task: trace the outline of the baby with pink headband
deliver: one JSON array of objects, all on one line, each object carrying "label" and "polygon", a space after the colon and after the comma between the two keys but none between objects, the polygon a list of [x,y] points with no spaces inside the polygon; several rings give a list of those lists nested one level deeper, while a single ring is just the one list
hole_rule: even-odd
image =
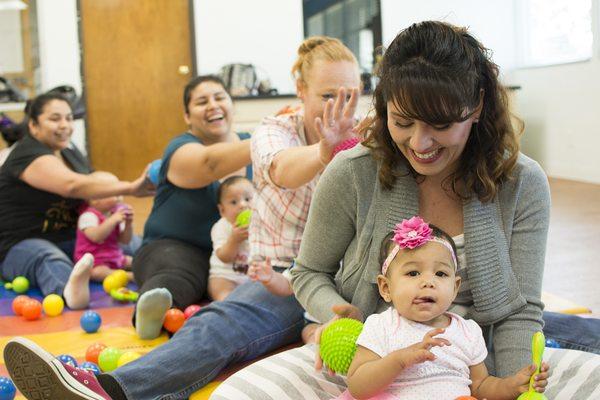
[{"label": "baby with pink headband", "polygon": [[[487,351],[481,328],[473,321],[447,311],[458,293],[461,278],[457,276],[458,262],[454,240],[443,231],[415,216],[396,225],[395,229],[383,240],[381,256],[382,269],[377,281],[381,297],[393,306],[381,313],[369,316],[357,341],[358,348],[348,372],[348,389],[338,399],[369,398],[391,400],[396,399],[453,400],[462,396],[474,396],[479,399],[493,400],[498,399],[513,400],[528,389],[529,381],[536,367],[526,366],[514,375],[503,379],[490,376],[484,363]],[[536,377],[536,391],[543,392],[547,382],[547,366]]]}]

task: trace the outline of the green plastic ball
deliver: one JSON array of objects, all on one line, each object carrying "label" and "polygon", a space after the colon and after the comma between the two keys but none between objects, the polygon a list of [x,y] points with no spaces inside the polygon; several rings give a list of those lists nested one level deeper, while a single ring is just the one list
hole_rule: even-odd
[{"label": "green plastic ball", "polygon": [[17,293],[26,293],[29,288],[29,283],[28,279],[22,276],[18,276],[13,280],[12,285],[12,289]]},{"label": "green plastic ball", "polygon": [[320,342],[320,354],[323,361],[328,367],[337,373],[342,374],[346,374],[356,351],[356,342],[363,328],[363,323],[354,319],[346,318],[342,318],[332,323],[323,330]]},{"label": "green plastic ball", "polygon": [[238,214],[235,222],[237,227],[245,227],[249,226],[251,218],[252,212],[250,209],[246,209]]},{"label": "green plastic ball", "polygon": [[98,362],[99,366],[103,372],[110,372],[114,370],[118,367],[118,361],[123,353],[120,349],[112,347],[108,347],[101,351],[98,357]]}]

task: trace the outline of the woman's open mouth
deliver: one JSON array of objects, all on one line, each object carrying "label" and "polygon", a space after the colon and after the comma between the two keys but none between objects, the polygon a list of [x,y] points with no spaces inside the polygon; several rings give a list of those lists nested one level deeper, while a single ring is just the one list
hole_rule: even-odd
[{"label": "woman's open mouth", "polygon": [[441,156],[443,152],[444,148],[441,147],[429,152],[424,153],[420,153],[413,150],[414,149],[409,149],[413,159],[419,163],[425,164],[429,164],[434,162],[438,160]]}]

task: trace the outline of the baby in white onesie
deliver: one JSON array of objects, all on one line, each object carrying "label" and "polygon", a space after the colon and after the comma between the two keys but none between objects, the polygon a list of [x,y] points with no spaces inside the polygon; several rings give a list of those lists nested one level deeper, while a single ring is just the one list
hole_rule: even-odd
[{"label": "baby in white onesie", "polygon": [[[348,389],[338,399],[369,398],[383,400],[453,400],[463,396],[474,396],[479,399],[496,400],[513,400],[528,389],[530,379],[535,370],[530,364],[512,376],[501,379],[489,375],[484,363],[487,351],[480,327],[474,322],[447,311],[458,292],[461,278],[456,275],[458,267],[455,245],[451,237],[439,229],[426,223],[419,216],[401,222],[384,240],[382,251],[382,269],[377,281],[381,297],[394,305],[382,313],[369,316],[357,341],[358,348],[348,372]],[[536,377],[536,391],[543,392],[547,382],[547,368],[546,364]]]}]

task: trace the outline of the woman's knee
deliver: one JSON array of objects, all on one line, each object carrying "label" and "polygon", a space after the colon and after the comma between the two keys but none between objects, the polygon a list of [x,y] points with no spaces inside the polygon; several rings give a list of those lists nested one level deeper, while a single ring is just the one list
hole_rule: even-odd
[{"label": "woman's knee", "polygon": [[70,264],[72,264],[72,260],[52,242],[42,239],[26,239],[12,246],[5,257],[6,264],[17,264],[37,262],[50,258],[54,260],[60,260]]}]

